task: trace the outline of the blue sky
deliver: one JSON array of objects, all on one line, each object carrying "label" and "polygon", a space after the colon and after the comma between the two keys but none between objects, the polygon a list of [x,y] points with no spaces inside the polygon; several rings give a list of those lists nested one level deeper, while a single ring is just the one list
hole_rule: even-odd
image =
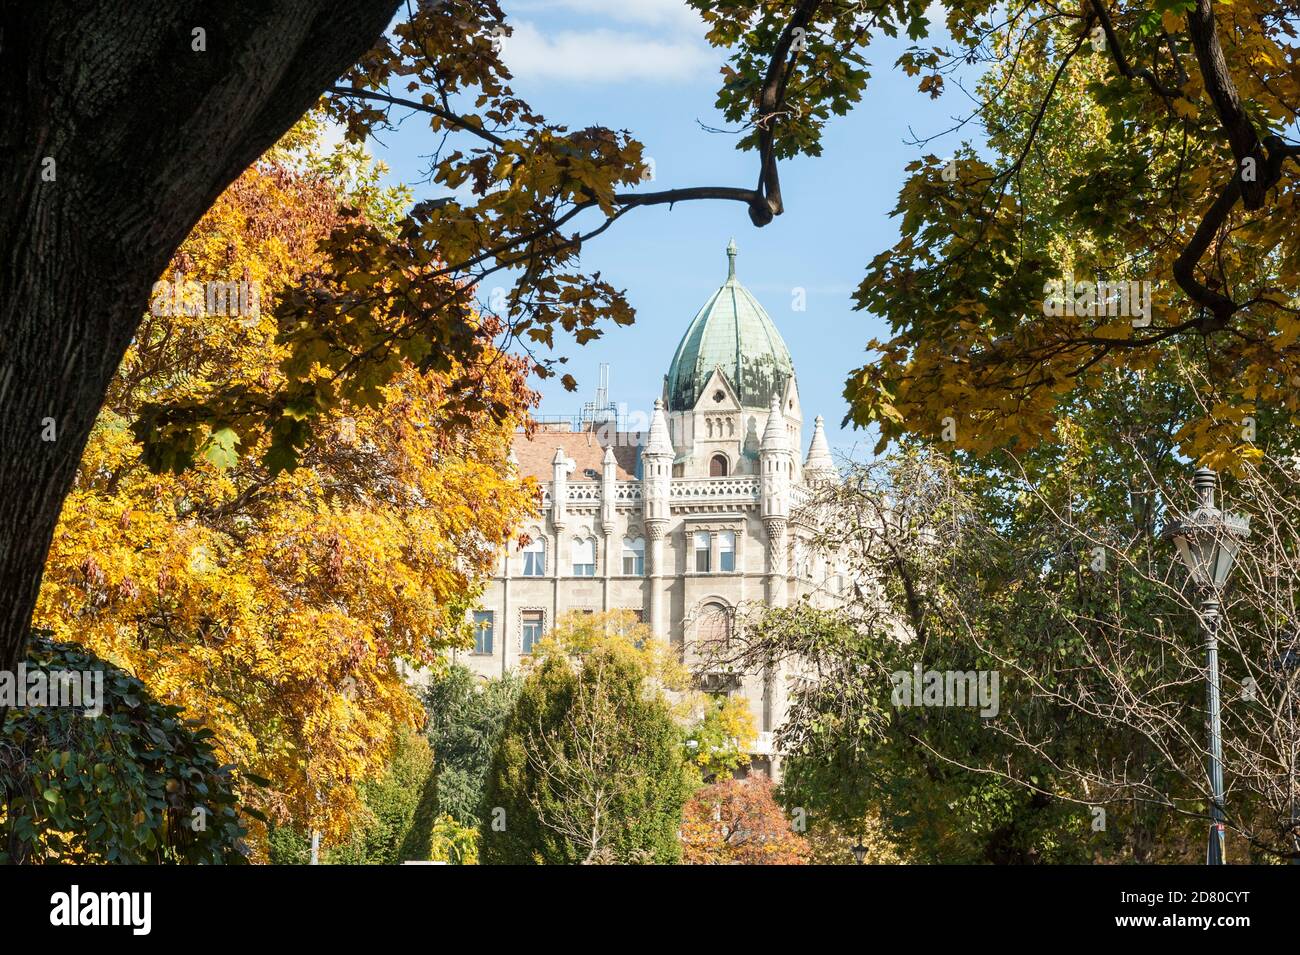
[{"label": "blue sky", "polygon": [[[592,396],[600,362],[611,364],[611,400],[646,410],[658,396],[676,344],[699,307],[726,278],[725,245],[732,236],[739,246],[738,275],[770,313],[792,351],[810,437],[812,415],[823,414],[833,449],[864,455],[875,441],[861,432],[839,426],[847,407],[841,394],[846,374],[865,360],[864,343],[887,332],[879,319],[852,309],[851,297],[870,259],[896,241],[898,221],[889,217],[908,162],[925,152],[946,156],[958,145],[952,136],[922,149],[904,144],[912,131],[922,138],[944,130],[971,105],[958,91],[932,102],[892,65],[908,42],[884,40],[868,52],[873,74],[863,103],[847,117],[835,118],[825,134],[824,156],[784,162],[781,173],[785,213],[763,229],[754,228],[740,203],[702,202],[636,210],[583,249],[583,266],[625,290],[638,318],[631,328],[608,327],[603,337],[581,348],[557,335],[557,353],[569,355],[568,369],[579,381],[579,392],[568,394],[556,380],[543,381],[541,414],[573,414]],[[514,35],[505,41],[502,55],[515,77],[513,89],[551,120],[576,128],[596,124],[632,131],[655,162],[655,189],[697,185],[752,186],[758,177],[755,156],[735,150],[735,137],[703,129],[725,125],[714,104],[724,52],[708,47],[701,22],[682,0],[503,0]],[[431,137],[416,117],[382,138],[374,153],[391,167],[391,179],[411,183],[423,177]],[[794,288],[806,289],[806,311],[793,311]],[[416,185],[417,200],[434,193]]]}]

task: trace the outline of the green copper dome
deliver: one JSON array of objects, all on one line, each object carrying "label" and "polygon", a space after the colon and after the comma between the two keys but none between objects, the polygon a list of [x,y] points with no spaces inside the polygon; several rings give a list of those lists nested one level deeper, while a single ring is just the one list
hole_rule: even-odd
[{"label": "green copper dome", "polygon": [[736,278],[736,247],[733,239],[728,245],[729,273],[726,283],[715,292],[693,319],[678,346],[667,376],[667,394],[670,411],[683,411],[694,407],[715,368],[720,367],[737,393],[743,407],[767,408],[773,395],[781,395],[794,370],[789,351],[774,323],[756,299]]}]

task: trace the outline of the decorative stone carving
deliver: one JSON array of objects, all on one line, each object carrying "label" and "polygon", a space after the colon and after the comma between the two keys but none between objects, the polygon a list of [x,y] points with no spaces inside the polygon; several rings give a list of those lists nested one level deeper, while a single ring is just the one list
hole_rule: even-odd
[{"label": "decorative stone carving", "polygon": [[764,523],[767,534],[767,550],[768,572],[772,574],[781,574],[785,573],[787,548],[785,538],[787,526],[787,520],[780,518],[765,518]]}]

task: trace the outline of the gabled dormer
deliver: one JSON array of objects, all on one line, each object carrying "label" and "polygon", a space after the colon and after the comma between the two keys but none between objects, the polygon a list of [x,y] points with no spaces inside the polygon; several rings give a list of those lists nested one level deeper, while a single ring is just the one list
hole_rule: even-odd
[{"label": "gabled dormer", "polygon": [[716,367],[707,380],[692,411],[695,419],[696,437],[708,440],[735,439],[741,434],[740,418],[741,404],[729,379],[720,367]]},{"label": "gabled dormer", "polygon": [[681,440],[677,443],[684,453],[680,475],[686,477],[720,477],[750,473],[743,452],[745,421],[741,402],[731,381],[721,366],[716,366],[704,381],[693,408],[676,416],[676,424]]}]

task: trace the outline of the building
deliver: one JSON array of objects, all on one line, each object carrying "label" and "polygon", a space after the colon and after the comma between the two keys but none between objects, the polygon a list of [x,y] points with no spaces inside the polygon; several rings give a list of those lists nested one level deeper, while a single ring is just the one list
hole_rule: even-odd
[{"label": "building", "polygon": [[[607,414],[604,393],[580,423],[560,427],[545,424],[530,438],[520,434],[511,454],[522,474],[535,476],[543,490],[542,515],[521,529],[531,543],[504,553],[475,616],[476,648],[459,658],[481,676],[499,675],[516,666],[559,616],[572,611],[631,610],[660,638],[685,647],[702,629],[728,626],[734,609],[753,604],[786,605],[829,579],[823,560],[806,545],[813,529],[802,525],[800,507],[812,485],[835,475],[820,416],[815,419],[807,456],[801,457],[804,415],[791,356],[771,317],[737,278],[735,241],[728,245],[728,276],[687,327],[665,376],[663,392],[644,430],[620,430]],[[757,756],[771,772],[771,733],[785,715],[785,676],[779,673],[760,673],[723,683],[721,689],[746,696],[761,733]]]}]

